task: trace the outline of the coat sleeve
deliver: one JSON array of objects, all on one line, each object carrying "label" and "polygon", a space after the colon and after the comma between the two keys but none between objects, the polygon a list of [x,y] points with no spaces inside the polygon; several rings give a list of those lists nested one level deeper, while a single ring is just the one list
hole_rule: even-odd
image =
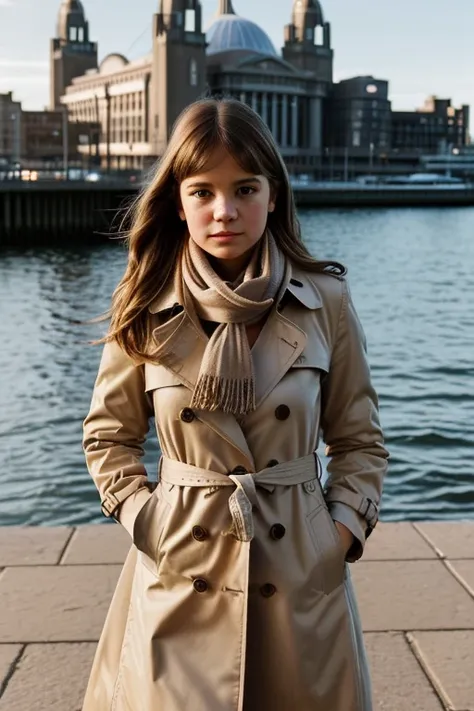
[{"label": "coat sleeve", "polygon": [[384,478],[387,467],[388,452],[384,446],[383,435],[379,422],[378,399],[371,382],[370,372],[366,354],[366,339],[351,298],[346,281],[342,279],[343,293],[335,343],[332,354],[329,372],[322,385],[322,433],[327,455],[330,459],[328,466],[328,479],[325,487],[326,499],[331,516],[351,530],[356,539],[347,556],[349,563],[361,558],[366,540],[377,523]]},{"label": "coat sleeve", "polygon": [[87,466],[101,497],[101,511],[107,517],[113,517],[122,523],[133,538],[134,523],[138,513],[152,496],[153,483],[148,480],[146,469],[141,461],[143,455],[143,447],[149,427],[149,419],[153,414],[153,409],[145,391],[144,376],[144,367],[136,364],[127,356],[116,342],[107,342],[104,347],[92,397],[91,407],[83,425],[83,445]]}]

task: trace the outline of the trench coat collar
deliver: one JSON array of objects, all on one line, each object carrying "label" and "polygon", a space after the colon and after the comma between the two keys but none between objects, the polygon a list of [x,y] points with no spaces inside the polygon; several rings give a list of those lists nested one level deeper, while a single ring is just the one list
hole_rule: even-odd
[{"label": "trench coat collar", "polygon": [[[306,333],[296,324],[279,312],[278,305],[272,311],[252,350],[252,357],[254,368],[257,409],[265,398],[284,376],[303,352],[307,341]],[[193,390],[198,378],[201,363],[208,340],[203,330],[190,318],[185,310],[179,309],[177,313],[153,330],[153,337],[158,342],[168,341],[169,346],[167,356],[160,360],[160,364],[170,370],[186,387]],[[199,410],[198,417],[239,451],[244,458],[249,471],[254,470],[254,462],[243,432],[235,416],[226,414]],[[306,273],[291,266],[287,271],[286,278],[280,294],[279,304],[288,292],[306,309],[319,309],[322,305],[320,294]],[[165,287],[155,301],[150,305],[149,310],[153,315],[180,306],[173,283]]]}]

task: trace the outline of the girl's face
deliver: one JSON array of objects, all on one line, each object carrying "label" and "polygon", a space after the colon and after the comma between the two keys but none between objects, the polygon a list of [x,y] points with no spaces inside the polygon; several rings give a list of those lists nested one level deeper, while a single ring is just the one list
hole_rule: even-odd
[{"label": "girl's face", "polygon": [[254,175],[244,171],[224,149],[215,152],[205,169],[200,173],[186,178],[180,185],[180,197],[179,214],[182,220],[186,220],[190,238],[209,255],[213,267],[223,278],[234,280],[246,265],[254,247],[263,235],[267,223],[268,213],[274,211],[275,205],[268,179],[262,175]]}]

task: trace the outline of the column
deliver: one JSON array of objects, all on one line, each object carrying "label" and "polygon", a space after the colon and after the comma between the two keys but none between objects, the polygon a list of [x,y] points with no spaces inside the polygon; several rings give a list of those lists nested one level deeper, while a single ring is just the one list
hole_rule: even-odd
[{"label": "column", "polygon": [[272,101],[272,108],[271,129],[274,137],[277,143],[279,143],[279,137],[277,134],[277,127],[278,123],[277,116],[278,107],[277,100],[277,94],[273,92]]},{"label": "column", "polygon": [[268,116],[268,101],[267,92],[263,92],[262,99],[262,117],[264,121],[268,125],[269,125]]},{"label": "column", "polygon": [[257,94],[254,90],[251,95],[251,106],[254,111],[257,112]]},{"label": "column", "polygon": [[288,127],[288,95],[284,94],[282,97],[281,115],[282,117],[282,134],[281,147],[287,147],[288,143],[287,139]]},{"label": "column", "polygon": [[295,148],[298,147],[298,138],[299,116],[298,96],[294,96],[291,98],[292,122],[292,127],[291,146]]},{"label": "column", "polygon": [[309,133],[309,144],[310,148],[314,154],[320,154],[322,149],[322,100],[318,97],[312,97],[310,100]]}]

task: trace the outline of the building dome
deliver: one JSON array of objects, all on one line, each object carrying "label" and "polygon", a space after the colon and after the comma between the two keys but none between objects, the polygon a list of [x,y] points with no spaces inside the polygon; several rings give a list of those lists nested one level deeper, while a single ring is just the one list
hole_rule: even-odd
[{"label": "building dome", "polygon": [[224,14],[219,17],[211,26],[207,32],[207,54],[210,55],[229,51],[242,50],[264,55],[278,56],[276,51],[269,37],[258,25],[249,20],[234,14]]}]

